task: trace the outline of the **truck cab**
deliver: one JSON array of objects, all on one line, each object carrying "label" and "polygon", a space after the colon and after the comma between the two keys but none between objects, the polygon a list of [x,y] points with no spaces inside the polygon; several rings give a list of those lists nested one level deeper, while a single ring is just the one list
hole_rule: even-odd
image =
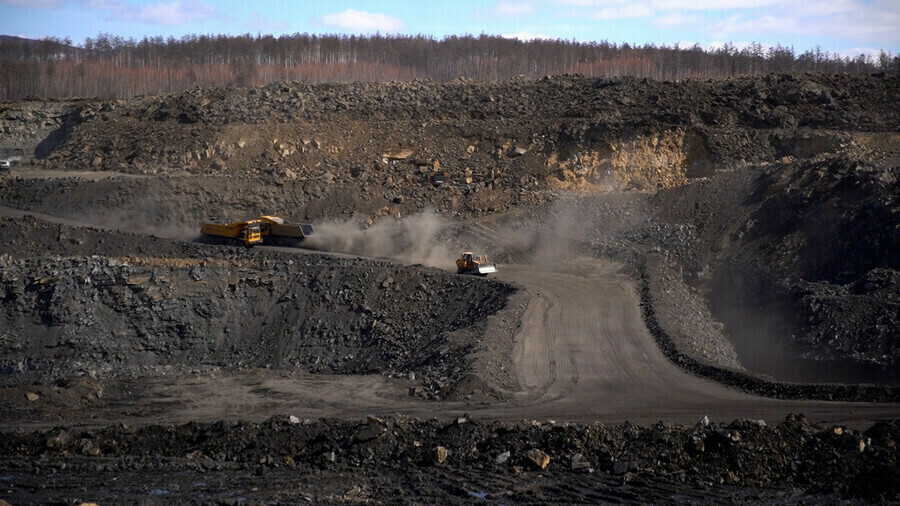
[{"label": "truck cab", "polygon": [[239,238],[244,242],[245,246],[249,247],[262,242],[261,224],[256,221],[249,223],[241,232]]}]

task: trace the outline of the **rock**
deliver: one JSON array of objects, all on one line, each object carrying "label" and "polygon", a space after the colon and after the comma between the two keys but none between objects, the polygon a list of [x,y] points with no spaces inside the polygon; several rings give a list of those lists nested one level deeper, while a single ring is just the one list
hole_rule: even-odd
[{"label": "rock", "polygon": [[510,156],[513,157],[519,157],[527,153],[529,149],[517,146],[510,151]]},{"label": "rock", "polygon": [[550,456],[544,452],[538,449],[532,449],[526,452],[526,456],[533,465],[542,470],[548,466],[550,462]]},{"label": "rock", "polygon": [[613,465],[612,473],[618,475],[622,475],[627,473],[636,467],[634,462],[629,460],[617,460]]},{"label": "rock", "polygon": [[495,458],[495,463],[499,464],[503,464],[507,462],[511,456],[511,452],[509,451],[505,451],[501,453]]},{"label": "rock", "polygon": [[409,157],[415,153],[415,149],[411,148],[393,148],[384,152],[382,157],[387,160],[403,160]]},{"label": "rock", "polygon": [[82,441],[80,450],[82,454],[88,456],[96,456],[100,454],[100,449],[94,445],[92,441],[86,439]]},{"label": "rock", "polygon": [[70,437],[66,431],[61,430],[56,433],[48,438],[46,442],[46,447],[54,449],[60,449],[66,446],[70,440]]},{"label": "rock", "polygon": [[697,424],[697,426],[703,427],[707,427],[710,425],[710,421],[708,417],[708,416],[705,415]]},{"label": "rock", "polygon": [[354,438],[356,442],[367,442],[378,438],[385,434],[387,429],[383,422],[379,419],[374,417],[369,417],[368,423],[361,429],[357,433]]},{"label": "rock", "polygon": [[294,424],[298,424],[301,422],[299,418],[293,415],[289,416],[289,423]]},{"label": "rock", "polygon": [[692,453],[703,453],[706,449],[706,445],[701,438],[696,436],[692,436],[688,448]]},{"label": "rock", "polygon": [[433,451],[431,455],[431,463],[435,465],[441,465],[445,463],[448,457],[449,453],[445,447],[441,446],[436,446]]},{"label": "rock", "polygon": [[570,459],[570,466],[572,470],[576,470],[590,468],[591,466],[590,462],[580,453],[575,453]]},{"label": "rock", "polygon": [[37,401],[40,397],[37,393],[32,392],[28,392],[27,394],[26,392],[26,399],[31,402]]}]

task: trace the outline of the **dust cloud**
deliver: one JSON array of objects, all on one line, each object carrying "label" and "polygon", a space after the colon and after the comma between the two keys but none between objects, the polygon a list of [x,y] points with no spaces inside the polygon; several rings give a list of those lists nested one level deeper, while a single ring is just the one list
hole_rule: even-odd
[{"label": "dust cloud", "polygon": [[587,231],[592,228],[586,220],[587,216],[582,216],[575,205],[569,199],[555,202],[545,223],[535,231],[535,236],[532,240],[535,245],[531,259],[531,263],[537,265],[551,265],[555,262],[565,262],[572,261],[577,255],[577,245],[586,239]]},{"label": "dust cloud", "polygon": [[416,264],[447,269],[454,265],[455,258],[458,254],[450,244],[440,239],[439,235],[446,225],[439,216],[430,211],[420,213],[402,218],[387,218],[367,228],[351,221],[336,221],[315,223],[315,234],[304,240],[303,246],[311,249],[395,260],[405,263]]},{"label": "dust cloud", "polygon": [[199,236],[200,223],[193,220],[181,219],[173,215],[173,211],[160,205],[159,200],[149,197],[138,199],[128,203],[114,210],[108,210],[103,212],[83,213],[69,213],[66,217],[70,220],[88,226],[92,226],[127,233],[134,233],[150,235],[162,238],[178,240],[193,240]]},{"label": "dust cloud", "polygon": [[635,223],[646,221],[645,215],[630,202],[610,202],[605,199],[577,198],[563,196],[538,213],[530,214],[512,213],[481,219],[471,225],[462,235],[472,241],[486,243],[492,257],[501,262],[533,265],[547,267],[572,262],[586,255],[591,257],[594,244],[609,237],[614,237]]}]

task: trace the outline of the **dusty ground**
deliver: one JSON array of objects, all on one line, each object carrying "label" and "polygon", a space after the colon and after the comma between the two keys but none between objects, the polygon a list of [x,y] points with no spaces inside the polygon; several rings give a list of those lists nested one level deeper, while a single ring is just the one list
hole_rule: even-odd
[{"label": "dusty ground", "polygon": [[[571,77],[489,84],[469,82],[308,87],[293,82],[254,90],[204,90],[118,102],[19,102],[0,106],[1,147],[15,164],[0,181],[0,420],[3,428],[0,498],[17,503],[128,502],[547,502],[896,501],[898,464],[900,285],[897,78],[798,75],[711,82],[663,83]],[[313,223],[318,232],[299,248],[218,246],[194,242],[200,220],[245,217],[274,212]],[[451,262],[461,247],[486,252],[501,266],[488,280],[456,275]],[[427,177],[446,170],[452,182],[436,188]]]}]

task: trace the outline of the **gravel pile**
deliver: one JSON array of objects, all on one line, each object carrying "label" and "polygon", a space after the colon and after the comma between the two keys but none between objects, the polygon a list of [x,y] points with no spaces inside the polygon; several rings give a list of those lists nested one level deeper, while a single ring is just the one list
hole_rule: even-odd
[{"label": "gravel pile", "polygon": [[[31,246],[20,251],[44,251],[43,258],[0,257],[0,367],[5,384],[60,380],[83,371],[98,379],[163,374],[173,366],[184,371],[214,367],[233,369],[261,368],[298,368],[317,373],[376,374],[419,378],[422,396],[446,395],[454,384],[472,371],[467,356],[479,346],[487,316],[503,309],[514,288],[495,281],[457,275],[436,269],[402,267],[391,263],[261,251],[165,241],[159,239],[43,224],[25,219],[0,221],[0,236],[17,235]],[[110,255],[52,256],[53,244],[73,243],[72,254],[96,235],[97,249]],[[125,244],[144,246],[143,256],[122,255]]]},{"label": "gravel pile", "polygon": [[[508,503],[623,501],[671,501],[676,498],[717,502],[728,498],[749,501],[835,501],[895,502],[900,499],[897,475],[900,471],[900,423],[881,421],[863,432],[840,426],[819,426],[808,423],[802,415],[792,415],[776,426],[746,419],[714,424],[705,417],[694,426],[659,423],[647,427],[627,423],[619,426],[559,424],[535,421],[512,424],[479,422],[464,415],[450,422],[393,417],[352,421],[306,420],[291,415],[274,417],[264,423],[220,422],[212,424],[156,425],[133,428],[119,425],[96,429],[59,428],[36,432],[6,432],[0,440],[4,488],[23,500],[53,499],[57,501],[123,499],[152,503],[202,499],[208,501],[325,502],[366,500],[395,502],[496,500]],[[94,473],[107,477],[107,486],[84,493],[71,478]],[[148,472],[165,479],[162,483],[135,481],[138,474]],[[264,481],[265,488],[252,485]]]}]

